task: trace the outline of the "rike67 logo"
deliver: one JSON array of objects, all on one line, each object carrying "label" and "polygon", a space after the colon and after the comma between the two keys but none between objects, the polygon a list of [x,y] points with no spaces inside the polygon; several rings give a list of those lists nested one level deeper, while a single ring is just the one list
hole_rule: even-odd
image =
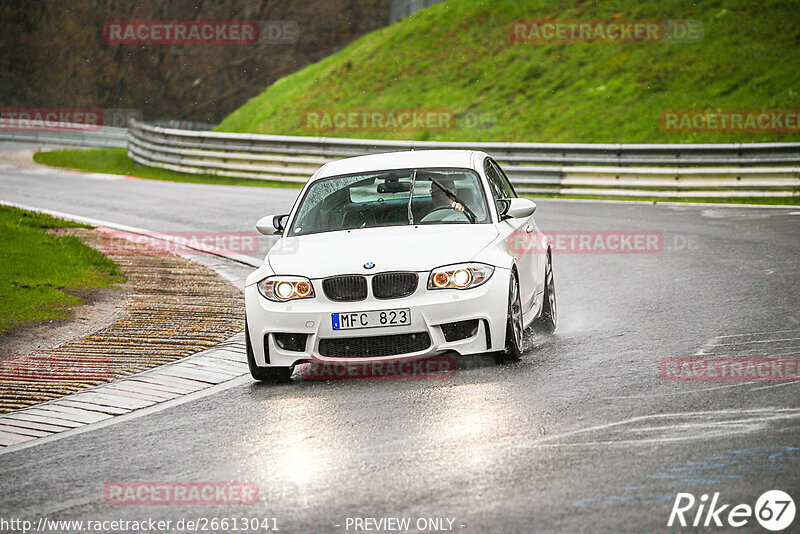
[{"label": "rike67 logo", "polygon": [[782,531],[789,527],[794,520],[796,511],[793,499],[785,492],[778,490],[770,490],[761,495],[757,500],[754,507],[744,503],[733,505],[721,501],[719,492],[715,492],[709,501],[709,494],[703,494],[698,500],[692,493],[678,493],[672,507],[667,526],[696,527],[729,527],[738,528],[750,524],[754,518],[764,529],[771,531]]}]

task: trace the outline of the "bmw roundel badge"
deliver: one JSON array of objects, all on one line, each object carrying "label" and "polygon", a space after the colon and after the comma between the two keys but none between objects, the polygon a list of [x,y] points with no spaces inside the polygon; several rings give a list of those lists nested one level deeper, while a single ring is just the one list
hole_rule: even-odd
[{"label": "bmw roundel badge", "polygon": [[375,264],[372,262],[366,262],[363,267],[366,269],[371,269],[375,267]]}]

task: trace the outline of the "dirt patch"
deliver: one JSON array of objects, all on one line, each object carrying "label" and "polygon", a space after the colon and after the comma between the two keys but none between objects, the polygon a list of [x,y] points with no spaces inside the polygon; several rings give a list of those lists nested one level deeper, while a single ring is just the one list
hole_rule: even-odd
[{"label": "dirt patch", "polygon": [[112,324],[122,313],[126,305],[130,292],[126,282],[116,289],[108,288],[97,288],[81,291],[79,295],[85,302],[72,308],[68,318],[51,320],[27,326],[21,326],[0,334],[0,353],[5,357],[18,358],[53,349],[68,342],[84,338]]},{"label": "dirt patch", "polygon": [[33,157],[35,151],[31,150],[15,150],[11,151],[0,151],[0,164],[15,167],[36,167],[38,164],[34,162]]}]

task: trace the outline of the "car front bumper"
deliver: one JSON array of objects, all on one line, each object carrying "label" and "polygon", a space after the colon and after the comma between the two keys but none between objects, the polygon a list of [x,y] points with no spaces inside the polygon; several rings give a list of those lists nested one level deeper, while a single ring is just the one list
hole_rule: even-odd
[{"label": "car front bumper", "polygon": [[[506,324],[510,270],[496,268],[491,278],[481,286],[465,290],[427,290],[428,272],[418,272],[420,281],[414,294],[404,298],[379,300],[372,297],[356,302],[336,302],[325,298],[320,279],[311,280],[316,294],[315,298],[280,303],[269,301],[258,292],[255,283],[245,288],[247,319],[255,361],[258,366],[290,366],[303,362],[364,362],[425,357],[452,351],[463,355],[502,350],[505,344]],[[430,339],[430,346],[424,349],[384,356],[360,357],[328,357],[320,354],[320,341],[326,340],[427,333]],[[333,330],[331,314],[396,309],[410,308],[411,325],[341,330]],[[468,320],[478,320],[477,333],[467,338],[447,342],[441,325]],[[302,350],[286,350],[278,347],[275,334],[304,334],[306,338]],[[269,361],[265,360],[267,346]]]}]

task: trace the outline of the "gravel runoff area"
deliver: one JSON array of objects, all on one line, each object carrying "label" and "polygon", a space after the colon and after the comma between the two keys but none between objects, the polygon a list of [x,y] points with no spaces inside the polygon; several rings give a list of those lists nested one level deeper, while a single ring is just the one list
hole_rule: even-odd
[{"label": "gravel runoff area", "polygon": [[0,414],[53,399],[180,359],[221,343],[243,329],[244,316],[243,296],[236,287],[209,268],[168,251],[129,241],[97,230],[72,228],[56,230],[60,234],[77,236],[90,246],[103,252],[117,262],[128,279],[123,289],[127,294],[127,302],[115,321],[84,337],[70,340],[56,347],[20,356],[4,356],[0,361]]}]

